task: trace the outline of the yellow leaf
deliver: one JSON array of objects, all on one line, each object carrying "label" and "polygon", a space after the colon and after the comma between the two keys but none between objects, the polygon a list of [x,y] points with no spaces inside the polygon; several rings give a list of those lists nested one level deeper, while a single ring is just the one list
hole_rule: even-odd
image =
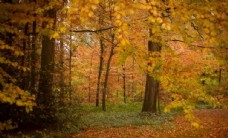
[{"label": "yellow leaf", "polygon": [[61,27],[60,30],[60,32],[65,32],[66,31],[66,27]]},{"label": "yellow leaf", "polygon": [[170,31],[171,29],[171,28],[170,24],[167,24],[166,27],[166,29]]},{"label": "yellow leaf", "polygon": [[166,28],[166,24],[164,22],[161,26],[162,29],[165,29]]},{"label": "yellow leaf", "polygon": [[88,16],[91,17],[95,14],[91,11],[89,11]]},{"label": "yellow leaf", "polygon": [[99,3],[99,0],[93,0],[94,3],[97,4]]},{"label": "yellow leaf", "polygon": [[147,19],[151,22],[154,23],[155,21],[154,17],[151,16]]},{"label": "yellow leaf", "polygon": [[58,37],[59,39],[59,34],[56,32],[54,32],[51,36],[51,38],[57,39]]},{"label": "yellow leaf", "polygon": [[23,102],[21,100],[17,100],[16,103],[17,106],[23,106]]},{"label": "yellow leaf", "polygon": [[158,17],[160,18],[156,18],[156,20],[158,23],[162,23],[163,22],[162,18]]},{"label": "yellow leaf", "polygon": [[24,67],[21,69],[25,72],[28,70],[26,69],[28,68]]},{"label": "yellow leaf", "polygon": [[192,125],[192,126],[198,129],[199,128],[199,124],[196,122],[194,122],[190,124]]},{"label": "yellow leaf", "polygon": [[167,107],[165,107],[164,111],[165,113],[170,112],[170,109]]},{"label": "yellow leaf", "polygon": [[98,8],[97,7],[96,5],[92,5],[91,8],[92,9],[94,10]]}]

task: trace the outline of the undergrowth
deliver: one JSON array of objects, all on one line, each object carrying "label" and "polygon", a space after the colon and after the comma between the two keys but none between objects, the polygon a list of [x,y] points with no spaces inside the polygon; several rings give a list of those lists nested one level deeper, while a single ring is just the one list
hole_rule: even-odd
[{"label": "undergrowth", "polygon": [[44,138],[57,137],[66,137],[78,132],[82,130],[93,128],[99,129],[106,128],[114,127],[137,126],[148,125],[157,129],[167,129],[160,125],[164,123],[168,124],[168,127],[172,127],[171,121],[174,117],[176,113],[162,114],[157,114],[141,113],[142,103],[131,103],[127,104],[121,104],[117,105],[113,104],[108,104],[106,113],[102,111],[101,107],[97,107],[88,104],[79,106],[72,106],[66,107],[56,114],[59,119],[58,125],[52,129],[48,129],[26,133],[22,132],[18,132],[16,135],[17,137],[34,138],[40,137]]},{"label": "undergrowth", "polygon": [[162,126],[163,123],[169,124],[168,127],[173,127],[171,123],[172,118],[173,119],[177,112],[173,112],[168,114],[163,113],[159,114],[141,113],[141,111],[142,103],[138,102],[140,103],[118,104],[120,105],[108,104],[107,107],[107,111],[105,112],[101,111],[101,107],[97,107],[89,105],[83,105],[82,108],[82,117],[78,120],[77,125],[78,125],[78,129],[83,130],[93,128],[100,129],[114,127],[136,126],[148,125],[157,129],[167,129],[163,127]]}]

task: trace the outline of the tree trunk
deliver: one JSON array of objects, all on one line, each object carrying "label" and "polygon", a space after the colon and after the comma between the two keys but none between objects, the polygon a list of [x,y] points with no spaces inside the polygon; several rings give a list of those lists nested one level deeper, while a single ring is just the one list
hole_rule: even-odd
[{"label": "tree trunk", "polygon": [[[119,84],[120,80],[119,71],[117,67],[117,84]],[[117,98],[119,98],[119,90],[117,90]]]},{"label": "tree trunk", "polygon": [[32,45],[31,60],[31,84],[30,89],[32,93],[32,94],[36,94],[35,90],[36,76],[35,70],[36,62],[36,21],[33,21],[32,28],[33,32],[32,30],[33,34],[32,39]]},{"label": "tree trunk", "polygon": [[133,56],[133,58],[132,65],[133,63],[132,68],[132,79],[131,77],[132,81],[131,88],[131,93],[132,93],[134,97],[133,98],[135,102],[135,96],[134,95],[136,91],[136,87],[135,84],[136,86],[135,82],[135,78],[134,74],[135,70],[135,59]]},{"label": "tree trunk", "polygon": [[93,53],[94,55],[93,51],[91,54],[90,65],[89,79],[89,84],[88,88],[89,86],[88,90],[89,88],[89,93],[88,98],[90,104],[91,101],[91,79],[92,71],[92,67],[93,63],[92,65],[93,57]]},{"label": "tree trunk", "polygon": [[[53,121],[51,116],[53,115],[54,109],[53,105],[54,99],[53,90],[52,92],[53,81],[54,65],[55,45],[55,39],[50,39],[50,37],[48,36],[43,36],[42,39],[42,45],[41,64],[40,76],[39,87],[39,91],[37,96],[37,100],[38,106],[39,107],[41,108],[41,112],[40,116],[43,116],[44,121],[49,122],[49,121]],[[55,20],[56,16],[56,11],[53,9],[51,9],[46,12],[46,16],[50,18]],[[47,23],[48,22],[43,23],[43,27],[44,27],[48,24]],[[54,24],[53,26],[55,26],[55,21]]]},{"label": "tree trunk", "polygon": [[[160,82],[153,77],[151,76],[147,73],[146,83],[145,90],[144,101],[143,105],[142,112],[149,112],[156,113],[157,111],[157,99],[159,91],[159,84]],[[148,42],[148,51],[149,53],[154,52],[160,52],[161,50],[161,46],[159,44],[155,43],[153,43],[150,39]],[[151,38],[152,34],[152,30],[150,29],[149,29],[149,35]],[[150,62],[148,65],[149,66],[151,66]]]},{"label": "tree trunk", "polygon": [[64,86],[65,88],[64,79],[64,46],[63,39],[63,35],[61,35],[60,42],[60,58],[59,62],[60,66],[60,80],[59,84],[60,88],[60,104],[63,105],[64,105],[65,93]]},{"label": "tree trunk", "polygon": [[[28,90],[29,79],[27,75],[27,73],[25,73],[22,69],[20,72],[20,77],[23,79],[19,80],[20,82],[20,87],[24,90]],[[27,46],[27,41],[29,37],[25,37],[23,40],[23,47],[22,49],[25,54],[23,54],[25,55],[20,58],[22,58],[21,60],[21,64],[23,67],[27,67],[26,60],[27,56],[26,58],[27,54],[27,48],[28,44]],[[24,29],[24,35],[27,36],[28,34],[28,28],[29,24],[27,23],[26,22]]]},{"label": "tree trunk", "polygon": [[112,44],[111,48],[110,53],[107,64],[105,77],[104,84],[104,86],[102,96],[102,110],[105,111],[106,111],[106,97],[107,91],[108,81],[110,68],[111,62],[114,52],[114,39],[115,35],[113,33],[112,36],[112,42],[111,40]]},{"label": "tree trunk", "polygon": [[219,80],[218,78],[219,84],[221,84],[222,78],[222,68],[220,66],[219,71]]},{"label": "tree trunk", "polygon": [[125,65],[122,65],[123,74],[122,78],[123,76],[123,93],[124,99],[124,103],[126,103],[126,78],[125,69]]},{"label": "tree trunk", "polygon": [[102,38],[100,38],[100,59],[99,63],[100,61],[99,65],[98,78],[97,84],[96,97],[96,105],[98,108],[99,104],[99,97],[100,89],[101,77],[103,69],[103,65],[104,59],[103,60],[104,52],[104,46]]},{"label": "tree trunk", "polygon": [[72,83],[71,85],[72,81],[72,35],[70,32],[70,42],[69,46],[70,44],[69,49],[70,49],[69,52],[69,85],[68,83],[69,87],[69,95],[70,103],[71,105],[72,97]]},{"label": "tree trunk", "polygon": [[[100,54],[99,63],[98,78],[97,84],[96,97],[96,107],[100,106],[99,105],[99,104],[100,94],[99,96],[100,91],[101,77],[103,69],[104,59],[104,47],[105,49],[104,45],[105,47],[103,40],[103,39],[101,36],[99,40],[100,44]],[[103,26],[103,17],[101,13],[99,16],[99,22],[100,26]],[[100,35],[102,35],[101,32]]]}]

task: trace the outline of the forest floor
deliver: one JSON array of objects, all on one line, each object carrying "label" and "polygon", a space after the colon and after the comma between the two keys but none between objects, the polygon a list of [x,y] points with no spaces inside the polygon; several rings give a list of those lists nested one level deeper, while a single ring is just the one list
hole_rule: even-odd
[{"label": "forest floor", "polygon": [[210,138],[228,138],[228,109],[203,109],[199,110],[196,110],[195,113],[196,118],[199,120],[199,124],[200,124],[199,128],[196,128],[191,125],[191,123],[186,120],[183,115],[179,115],[175,117],[175,118],[172,122],[173,126],[170,126],[170,123],[165,122],[161,124],[160,123],[160,127],[153,127],[149,125],[137,126],[118,127],[104,128],[97,129],[93,128],[86,129],[76,134],[72,135],[72,138],[127,138],[154,138],[152,137],[159,138],[187,138],[191,137]]}]

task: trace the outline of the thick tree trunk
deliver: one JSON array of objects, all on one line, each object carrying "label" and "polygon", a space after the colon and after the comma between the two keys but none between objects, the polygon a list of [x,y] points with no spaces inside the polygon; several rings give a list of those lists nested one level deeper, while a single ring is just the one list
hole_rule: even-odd
[{"label": "thick tree trunk", "polygon": [[157,108],[157,96],[159,89],[158,90],[159,86],[159,82],[160,81],[156,80],[148,74],[147,75],[146,85],[145,92],[144,101],[142,111],[145,112],[149,112],[156,113],[157,109],[156,106]]},{"label": "thick tree trunk", "polygon": [[[38,108],[39,106],[41,109],[41,115],[39,116],[44,116],[44,121],[51,121],[52,117],[54,110],[53,104],[54,100],[54,97],[52,89],[53,83],[54,64],[55,46],[55,39],[50,39],[50,37],[48,36],[43,36],[42,39],[42,45],[41,64],[40,76],[39,87],[39,91],[37,97]],[[47,11],[47,17],[51,18],[55,20],[56,16],[56,11],[52,9]],[[44,22],[43,27],[44,27],[48,24]],[[54,25],[52,26],[55,26],[55,22]]]},{"label": "thick tree trunk", "polygon": [[[143,105],[142,112],[149,112],[156,113],[157,111],[157,102],[159,91],[159,81],[155,79],[155,78],[151,76],[147,73],[146,83],[145,90],[144,102]],[[153,43],[150,39],[148,42],[148,51],[149,53],[154,52],[160,52],[161,50],[161,46],[156,43]],[[152,34],[152,30],[150,29],[149,29],[149,35],[151,38]],[[148,64],[148,66],[151,66],[151,64]]]}]

